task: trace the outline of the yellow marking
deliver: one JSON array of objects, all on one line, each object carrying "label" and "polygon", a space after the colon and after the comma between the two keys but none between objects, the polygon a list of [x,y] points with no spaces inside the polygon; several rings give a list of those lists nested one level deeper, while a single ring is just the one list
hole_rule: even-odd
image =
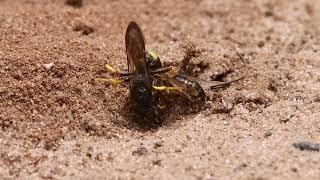
[{"label": "yellow marking", "polygon": [[105,67],[107,70],[113,73],[116,73],[118,71],[111,66],[112,65],[107,64],[106,63]]},{"label": "yellow marking", "polygon": [[152,51],[149,51],[149,53],[152,57],[153,62],[154,61],[158,59],[158,57],[156,53]]},{"label": "yellow marking", "polygon": [[175,87],[163,86],[153,86],[153,88],[160,91],[167,90],[179,90]]},{"label": "yellow marking", "polygon": [[113,84],[111,85],[116,85],[121,83],[125,80],[120,80],[109,78],[110,79],[106,78],[97,78],[94,80],[98,81],[107,82]]}]

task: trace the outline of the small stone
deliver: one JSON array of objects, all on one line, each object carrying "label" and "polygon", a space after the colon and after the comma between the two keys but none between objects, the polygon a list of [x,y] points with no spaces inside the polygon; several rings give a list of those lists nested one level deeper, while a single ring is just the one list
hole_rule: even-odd
[{"label": "small stone", "polygon": [[161,166],[161,160],[154,160],[152,161],[153,165]]},{"label": "small stone", "polygon": [[138,149],[132,152],[132,155],[137,155],[141,156],[147,154],[148,150],[144,147],[139,147]]},{"label": "small stone", "polygon": [[154,148],[158,148],[162,146],[163,146],[163,141],[157,141],[159,142],[155,142],[154,147]]},{"label": "small stone", "polygon": [[273,134],[271,133],[273,132],[269,131],[264,134],[264,138],[267,138]]},{"label": "small stone", "polygon": [[54,63],[49,63],[47,64],[43,64],[43,65],[46,70],[50,70],[54,65]]},{"label": "small stone", "polygon": [[245,168],[249,166],[245,163],[242,163],[233,170],[236,172]]},{"label": "small stone", "polygon": [[273,12],[269,10],[264,13],[266,17],[270,17],[273,16]]},{"label": "small stone", "polygon": [[261,48],[265,46],[263,45],[265,45],[263,41],[259,41],[257,44],[258,47]]},{"label": "small stone", "polygon": [[175,152],[177,153],[179,153],[183,150],[179,149],[176,149]]}]

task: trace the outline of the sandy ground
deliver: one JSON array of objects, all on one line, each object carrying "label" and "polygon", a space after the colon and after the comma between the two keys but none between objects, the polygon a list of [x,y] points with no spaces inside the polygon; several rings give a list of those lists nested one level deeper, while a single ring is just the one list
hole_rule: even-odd
[{"label": "sandy ground", "polygon": [[[320,152],[299,151],[291,145],[299,141],[320,142],[320,53],[319,27],[320,23],[320,2],[316,0],[277,1],[257,0],[187,0],[183,1],[163,0],[103,1],[95,0],[83,2],[83,6],[79,8],[66,5],[63,0],[0,0],[0,172],[0,178],[39,179],[79,179],[247,179],[320,179]],[[208,67],[199,72],[200,78],[207,79],[229,80],[245,73],[245,78],[224,89],[207,92],[208,99],[204,108],[199,112],[169,112],[161,126],[149,129],[143,129],[128,120],[126,108],[128,89],[127,85],[113,86],[95,81],[95,77],[108,77],[102,68],[106,62],[120,69],[127,69],[124,41],[125,28],[130,20],[136,20],[142,26],[147,42],[147,48],[157,52],[162,60],[168,64],[178,64],[185,56],[185,46],[193,42],[198,53],[191,61],[196,65],[207,63]]]}]

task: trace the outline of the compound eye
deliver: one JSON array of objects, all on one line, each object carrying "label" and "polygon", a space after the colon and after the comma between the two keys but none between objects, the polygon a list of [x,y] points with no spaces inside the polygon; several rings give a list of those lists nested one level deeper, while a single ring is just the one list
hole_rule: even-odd
[{"label": "compound eye", "polygon": [[153,60],[153,58],[150,53],[149,50],[146,54],[147,67],[148,66],[149,66]]}]

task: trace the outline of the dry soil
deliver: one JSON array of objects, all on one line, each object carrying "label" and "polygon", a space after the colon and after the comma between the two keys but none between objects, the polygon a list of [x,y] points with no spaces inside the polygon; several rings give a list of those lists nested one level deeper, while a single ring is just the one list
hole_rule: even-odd
[{"label": "dry soil", "polygon": [[[315,151],[301,151],[291,144],[301,141],[320,142],[320,40],[319,36],[320,14],[320,2],[316,0],[177,0],[104,0],[84,0],[81,5],[71,6],[60,0],[0,0],[0,178],[39,179],[189,179],[320,179],[320,153]],[[138,21],[144,32],[148,49],[156,51],[164,63],[177,65],[187,56],[186,47],[192,47],[195,53],[190,60],[199,77],[206,80],[231,80],[245,73],[245,78],[224,89],[208,91],[205,107],[199,112],[170,111],[160,126],[146,129],[128,120],[126,105],[128,97],[127,85],[114,86],[95,81],[95,77],[109,77],[102,67],[107,63],[125,71],[127,66],[124,42],[124,36],[127,25],[130,20]]]}]

